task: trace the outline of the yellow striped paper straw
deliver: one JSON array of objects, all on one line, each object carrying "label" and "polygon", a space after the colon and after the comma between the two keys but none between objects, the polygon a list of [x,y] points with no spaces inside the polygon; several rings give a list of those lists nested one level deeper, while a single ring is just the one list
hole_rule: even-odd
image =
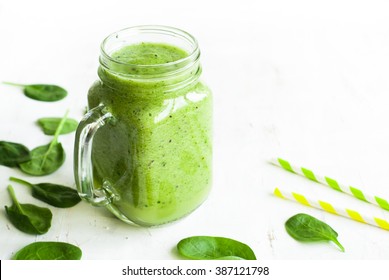
[{"label": "yellow striped paper straw", "polygon": [[345,208],[341,208],[333,205],[333,204],[320,200],[314,200],[307,197],[301,194],[293,192],[289,192],[275,188],[273,193],[278,197],[294,201],[304,205],[319,209],[327,212],[333,214],[338,215],[363,223],[371,225],[387,230],[389,230],[389,224],[386,220],[376,217],[371,217],[364,215],[357,211],[351,209]]},{"label": "yellow striped paper straw", "polygon": [[341,192],[346,193],[356,198],[369,203],[374,204],[382,208],[382,209],[389,210],[389,202],[381,197],[371,195],[360,189],[342,184],[335,180],[329,177],[319,175],[308,169],[303,167],[293,165],[287,161],[280,158],[276,158],[269,161],[273,164],[293,173],[300,175],[306,178],[321,184],[331,187],[331,188]]}]

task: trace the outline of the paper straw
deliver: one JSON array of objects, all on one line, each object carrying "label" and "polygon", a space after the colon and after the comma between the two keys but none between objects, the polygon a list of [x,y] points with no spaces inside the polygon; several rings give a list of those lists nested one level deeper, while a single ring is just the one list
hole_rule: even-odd
[{"label": "paper straw", "polygon": [[389,210],[389,205],[388,201],[380,197],[369,194],[365,192],[360,189],[342,184],[335,180],[329,177],[319,175],[308,169],[303,167],[296,166],[291,164],[287,161],[281,158],[271,159],[271,163],[293,173],[300,175],[306,178],[316,182],[330,187],[335,190],[348,194],[358,199],[378,206],[385,210]]},{"label": "paper straw", "polygon": [[327,212],[333,214],[338,215],[363,223],[371,225],[387,230],[389,230],[389,224],[386,220],[376,217],[371,217],[364,215],[357,211],[351,209],[338,207],[330,203],[320,200],[314,200],[307,197],[299,193],[282,191],[278,188],[275,188],[274,193],[276,196],[282,198],[294,201],[304,205],[319,209]]}]

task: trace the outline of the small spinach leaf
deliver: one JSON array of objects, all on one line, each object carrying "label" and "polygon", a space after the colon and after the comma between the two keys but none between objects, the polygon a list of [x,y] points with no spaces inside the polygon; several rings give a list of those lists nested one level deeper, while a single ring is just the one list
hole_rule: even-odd
[{"label": "small spinach leaf", "polygon": [[63,148],[61,143],[58,142],[58,137],[60,133],[67,118],[67,112],[64,117],[61,121],[56,131],[52,141],[48,144],[34,148],[31,152],[31,160],[23,163],[19,165],[20,169],[24,172],[31,175],[38,176],[47,175],[53,173],[61,167],[65,160],[65,152]]},{"label": "small spinach leaf", "polygon": [[235,240],[223,237],[203,236],[193,236],[181,240],[177,245],[178,252],[183,256],[192,259],[202,260],[219,259],[237,259],[256,260],[256,256],[252,250],[249,246],[245,244]]},{"label": "small spinach leaf", "polygon": [[51,174],[57,170],[61,167],[65,160],[65,152],[61,144],[62,143],[52,142],[50,144],[42,146],[36,148],[31,151],[31,160],[23,163],[19,165],[20,169],[24,172],[31,175],[37,176],[41,176]]},{"label": "small spinach leaf", "polygon": [[[42,129],[45,135],[54,135],[56,130],[58,127],[62,119],[60,118],[53,118],[55,117],[49,118],[42,118],[38,119],[37,123]],[[78,125],[77,121],[73,119],[66,119],[66,120],[60,134],[67,134],[72,132],[76,130]]]},{"label": "small spinach leaf", "polygon": [[63,88],[59,86],[55,85],[47,84],[34,84],[26,85],[7,82],[3,82],[3,83],[8,85],[22,87],[23,89],[24,94],[28,97],[35,100],[49,102],[58,101],[66,97],[67,95],[67,91]]},{"label": "small spinach leaf", "polygon": [[29,149],[23,145],[21,144],[10,142],[4,141],[0,141],[0,165],[4,165],[10,167],[15,167],[19,164],[27,161],[31,158]]},{"label": "small spinach leaf", "polygon": [[71,207],[75,205],[81,201],[80,197],[75,189],[65,186],[56,184],[46,183],[32,184],[28,182],[18,178],[10,177],[10,180],[24,185],[30,187],[32,192],[32,196],[53,206],[61,208],[66,208]]},{"label": "small spinach leaf", "polygon": [[291,217],[286,221],[285,226],[286,230],[290,236],[299,241],[307,242],[324,241],[331,241],[335,243],[339,247],[341,251],[345,252],[344,248],[337,239],[338,233],[332,229],[329,225],[307,214],[300,213]]},{"label": "small spinach leaf", "polygon": [[10,207],[4,206],[9,219],[14,226],[23,232],[30,234],[43,234],[47,232],[51,226],[52,215],[51,211],[47,208],[43,208],[32,204],[20,204],[17,199],[14,192],[13,188],[9,184],[8,189],[10,195],[13,203]]},{"label": "small spinach leaf", "polygon": [[34,242],[24,247],[14,254],[13,260],[81,260],[82,252],[80,248],[74,245],[68,243],[62,242]]}]

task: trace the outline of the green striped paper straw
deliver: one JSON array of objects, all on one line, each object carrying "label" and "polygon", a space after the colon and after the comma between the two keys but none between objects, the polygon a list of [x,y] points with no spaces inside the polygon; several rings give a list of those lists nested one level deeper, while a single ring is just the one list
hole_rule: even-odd
[{"label": "green striped paper straw", "polygon": [[345,217],[353,220],[359,222],[371,225],[378,227],[382,229],[389,230],[389,222],[384,219],[372,216],[372,217],[365,215],[358,211],[347,208],[338,207],[331,203],[320,200],[313,199],[301,194],[293,192],[288,192],[280,189],[276,187],[273,193],[278,197],[289,200],[297,202],[301,204],[322,210],[327,212],[333,214]]},{"label": "green striped paper straw", "polygon": [[380,197],[369,194],[365,192],[360,189],[342,184],[335,180],[329,177],[319,175],[308,169],[303,167],[293,165],[287,161],[280,158],[276,158],[269,161],[273,164],[293,173],[297,174],[316,182],[330,187],[335,190],[348,194],[358,199],[378,206],[385,210],[389,210],[389,205],[388,201]]}]

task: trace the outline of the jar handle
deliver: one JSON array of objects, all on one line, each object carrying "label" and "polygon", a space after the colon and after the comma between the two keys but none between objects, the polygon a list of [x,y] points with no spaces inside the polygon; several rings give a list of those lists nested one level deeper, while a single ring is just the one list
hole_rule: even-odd
[{"label": "jar handle", "polygon": [[84,199],[93,205],[98,206],[104,206],[111,203],[111,202],[115,197],[115,193],[109,185],[110,184],[103,184],[102,188],[95,188],[94,183],[92,161],[92,153],[93,139],[99,128],[114,120],[113,116],[106,108],[103,104],[102,104],[87,112],[87,113],[81,121],[78,126],[76,133],[74,153],[74,167],[75,179],[79,195]]}]

